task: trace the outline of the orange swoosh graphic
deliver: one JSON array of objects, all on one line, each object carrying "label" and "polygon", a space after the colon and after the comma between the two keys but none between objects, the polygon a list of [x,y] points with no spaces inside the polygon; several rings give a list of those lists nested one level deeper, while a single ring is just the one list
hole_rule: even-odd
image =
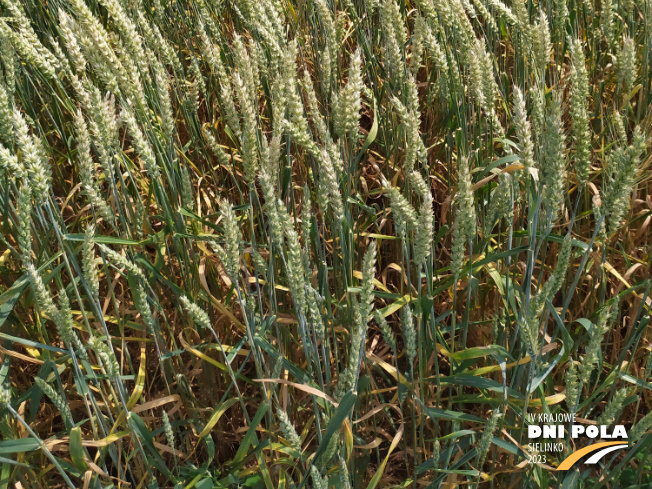
[{"label": "orange swoosh graphic", "polygon": [[599,443],[585,447],[573,453],[565,459],[561,463],[556,470],[560,471],[564,471],[569,469],[581,458],[588,454],[598,450],[605,447],[620,444],[625,444],[622,440],[621,441],[605,442]]}]

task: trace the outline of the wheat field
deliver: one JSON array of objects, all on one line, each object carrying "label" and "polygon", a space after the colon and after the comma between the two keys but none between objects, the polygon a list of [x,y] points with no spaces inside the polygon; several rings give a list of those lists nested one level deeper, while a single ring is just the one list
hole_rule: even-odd
[{"label": "wheat field", "polygon": [[[652,1],[646,0],[275,0],[0,0],[0,488],[298,488],[562,488],[652,488],[652,400],[651,259]],[[564,435],[558,452],[536,455],[527,428],[543,414],[557,420],[567,415],[586,425],[625,426],[628,446],[595,464],[555,470],[566,456],[589,442]]]}]

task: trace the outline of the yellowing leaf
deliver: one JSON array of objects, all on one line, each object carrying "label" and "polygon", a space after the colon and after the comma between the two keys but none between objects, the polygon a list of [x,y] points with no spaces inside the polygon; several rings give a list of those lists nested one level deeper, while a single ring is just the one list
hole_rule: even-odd
[{"label": "yellowing leaf", "polygon": [[230,407],[237,402],[238,402],[238,398],[232,398],[226,400],[222,403],[214,410],[204,428],[197,437],[202,438],[208,434],[226,411]]},{"label": "yellowing leaf", "polygon": [[367,358],[380,366],[391,375],[394,379],[398,379],[400,383],[410,388],[410,384],[404,376],[398,372],[396,368],[388,363],[384,361],[379,357],[374,354],[369,352],[366,355]]},{"label": "yellowing leaf", "polygon": [[139,399],[142,394],[144,387],[145,383],[146,363],[146,351],[144,343],[141,347],[140,362],[139,371],[136,380],[136,384],[134,390],[132,394],[127,402],[127,409],[131,410],[135,406]]},{"label": "yellowing leaf", "polygon": [[[373,279],[373,285],[377,288],[384,291],[385,292],[390,293],[390,292],[381,282],[376,279]],[[361,271],[354,270],[352,273],[353,276],[359,280],[362,280],[363,276]]]},{"label": "yellowing leaf", "polygon": [[404,426],[401,422],[400,428],[393,439],[386,456],[381,464],[377,469],[368,486],[367,485],[367,489],[374,489],[378,484],[383,474],[388,461],[391,454],[398,444],[403,434],[404,430]]},{"label": "yellowing leaf", "polygon": [[[552,405],[557,404],[563,401],[566,397],[564,393],[560,393],[545,397],[546,405]],[[542,406],[542,401],[540,398],[530,399],[528,406],[535,407]],[[522,404],[523,401],[517,399],[513,401],[516,404]]]},{"label": "yellowing leaf", "polygon": [[410,302],[412,298],[410,294],[407,294],[402,297],[384,308],[380,309],[380,313],[385,317],[386,317],[401,309],[404,305]]}]

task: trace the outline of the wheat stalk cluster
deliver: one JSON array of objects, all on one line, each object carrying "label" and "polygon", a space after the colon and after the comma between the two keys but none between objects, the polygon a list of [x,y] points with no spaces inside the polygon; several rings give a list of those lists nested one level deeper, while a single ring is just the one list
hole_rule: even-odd
[{"label": "wheat stalk cluster", "polygon": [[[643,488],[652,485],[652,403],[651,256],[652,2],[646,0],[115,0],[0,0],[0,487],[139,488],[552,488]],[[564,450],[534,460],[526,433],[531,413],[569,413],[592,423],[627,426],[629,448],[565,473],[554,468],[577,447],[577,440],[563,439]]]}]

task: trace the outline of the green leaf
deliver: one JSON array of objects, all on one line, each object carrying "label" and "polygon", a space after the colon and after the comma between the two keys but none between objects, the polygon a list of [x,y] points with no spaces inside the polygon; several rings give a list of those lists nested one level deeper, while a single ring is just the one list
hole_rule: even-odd
[{"label": "green leaf", "polygon": [[524,246],[514,248],[501,252],[492,254],[482,259],[477,261],[472,264],[474,268],[482,266],[489,263],[493,263],[508,257],[524,252],[528,251],[529,247]]},{"label": "green leaf", "polygon": [[458,470],[438,469],[434,469],[436,472],[452,474],[465,475],[473,477],[476,477],[480,475],[480,472],[476,470]]},{"label": "green leaf", "polygon": [[617,375],[622,379],[626,381],[639,386],[646,389],[651,390],[652,390],[652,384],[649,383],[645,381],[617,371]]},{"label": "green leaf", "polygon": [[[559,362],[565,354],[565,349],[563,345],[562,346],[560,352],[547,367],[545,371],[539,375],[533,378],[528,386],[528,393],[532,393],[551,372],[553,369]],[[542,398],[545,399],[545,393]]]},{"label": "green leaf", "polygon": [[267,401],[263,401],[259,407],[254,417],[251,422],[247,432],[240,443],[240,446],[233,459],[232,465],[236,467],[246,459],[248,447],[256,441],[256,430],[262,419],[268,411],[269,405]]},{"label": "green leaf", "polygon": [[521,160],[519,155],[512,154],[501,158],[494,161],[482,169],[477,177],[478,179],[482,179],[485,175],[495,168],[500,166],[504,164],[513,163]]},{"label": "green leaf", "polygon": [[87,471],[87,465],[84,459],[84,448],[83,450],[81,431],[80,427],[73,427],[70,432],[70,452],[71,458],[75,467],[81,471]]},{"label": "green leaf", "polygon": [[481,423],[486,424],[487,420],[466,413],[447,410],[436,408],[428,408],[421,403],[425,411],[430,418],[434,420],[441,419],[449,420],[454,421],[468,421]]},{"label": "green leaf", "polygon": [[491,345],[487,346],[469,348],[456,352],[450,356],[452,358],[459,361],[464,360],[489,356],[494,355],[514,361],[514,360],[507,350],[503,347],[499,345]]},{"label": "green leaf", "polygon": [[[546,236],[540,233],[536,233],[535,237],[539,239],[543,238],[547,241],[553,241],[561,244],[564,242],[565,236],[556,235],[552,233]],[[585,251],[589,248],[589,244],[585,242],[573,238],[571,241],[571,245],[575,247],[579,248]],[[523,237],[527,238],[531,235],[530,231],[520,231],[514,231],[513,235],[516,239],[516,237],[523,238]]]},{"label": "green leaf", "polygon": [[68,351],[60,348],[36,342],[30,340],[17,337],[7,334],[0,332],[0,338],[9,341],[16,343],[22,344],[34,348],[47,350],[64,355],[69,353]]},{"label": "green leaf", "polygon": [[159,470],[167,477],[171,479],[174,477],[167,467],[164,461],[153,444],[154,438],[142,419],[136,414],[130,411],[127,416],[127,420],[134,433],[142,440],[144,445],[152,456],[148,461]]},{"label": "green leaf", "polygon": [[[548,309],[550,312],[562,334],[562,342],[563,344],[562,349],[563,355],[560,361],[563,362],[567,361],[573,346],[574,342],[563,322],[561,318],[554,307],[549,307]],[[546,303],[550,304],[549,299]]]},{"label": "green leaf", "polygon": [[378,114],[376,102],[374,97],[373,103],[373,107],[374,119],[370,130],[361,149],[356,157],[355,161],[356,165],[362,158],[366,151],[375,140],[377,136],[378,130]]},{"label": "green leaf", "polygon": [[[478,376],[460,374],[446,377],[440,377],[440,382],[443,384],[450,384],[474,387],[480,389],[484,389],[502,393],[505,391],[504,385],[493,380]],[[508,393],[513,397],[523,399],[523,395],[510,388],[507,388]]]},{"label": "green leaf", "polygon": [[579,318],[574,321],[577,322],[583,326],[587,332],[590,332],[594,325],[589,319],[585,318]]},{"label": "green leaf", "polygon": [[194,486],[198,489],[211,489],[214,487],[213,484],[213,480],[210,478],[205,478],[201,480]]},{"label": "green leaf", "polygon": [[471,430],[460,430],[454,432],[438,438],[438,440],[452,440],[463,437],[464,436],[471,435],[475,435],[477,431]]},{"label": "green leaf", "polygon": [[[283,356],[283,367],[291,373],[294,378],[301,382],[308,374],[306,371]],[[262,349],[272,357],[275,363],[280,355],[278,351],[265,339],[257,335],[254,338],[256,345]]]},{"label": "green leaf", "polygon": [[10,314],[16,302],[20,296],[20,293],[16,293],[12,295],[14,296],[9,296],[7,301],[0,303],[0,327],[4,323],[6,319]]},{"label": "green leaf", "polygon": [[[123,238],[119,238],[110,236],[95,235],[93,239],[97,243],[119,245],[136,246],[140,244],[138,241],[131,240]],[[64,234],[63,237],[66,241],[82,242],[85,240],[85,235],[80,233]]]},{"label": "green leaf", "polygon": [[330,420],[330,421],[320,443],[315,455],[313,463],[317,462],[326,449],[332,437],[335,433],[343,424],[344,420],[348,418],[355,403],[357,396],[351,390],[345,394]]},{"label": "green leaf", "polygon": [[[3,464],[8,464],[23,467],[29,467],[29,465],[27,464],[21,463],[4,457],[0,457],[0,463]],[[1,480],[0,483],[0,487],[8,487],[2,485]]]},{"label": "green leaf", "polygon": [[23,439],[6,440],[0,441],[0,454],[9,454],[27,452],[35,450],[39,448],[39,444],[37,440],[30,438],[21,438]]},{"label": "green leaf", "polygon": [[26,274],[15,281],[11,287],[0,295],[0,326],[2,325],[13,309],[15,303],[29,284],[29,281]]},{"label": "green leaf", "polygon": [[263,478],[260,474],[256,474],[249,477],[244,481],[243,487],[247,488],[256,489],[264,489],[265,485]]},{"label": "green leaf", "polygon": [[510,442],[494,436],[492,439],[492,443],[500,447],[513,454],[521,457],[526,458],[527,456],[523,450],[514,444]]},{"label": "green leaf", "polygon": [[580,473],[578,469],[574,469],[574,470],[566,472],[566,476],[564,477],[563,482],[560,489],[575,489],[578,485]]}]

